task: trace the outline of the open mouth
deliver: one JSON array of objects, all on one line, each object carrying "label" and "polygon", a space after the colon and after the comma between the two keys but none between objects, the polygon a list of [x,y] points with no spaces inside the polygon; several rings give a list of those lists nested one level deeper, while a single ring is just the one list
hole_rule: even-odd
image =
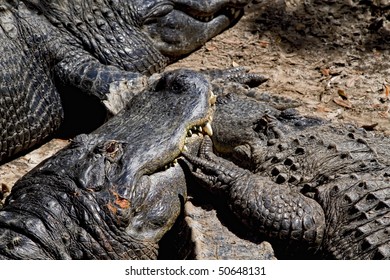
[{"label": "open mouth", "polygon": [[159,18],[163,17],[168,14],[173,10],[180,11],[188,16],[201,22],[207,23],[220,16],[224,16],[230,19],[230,20],[234,20],[238,18],[243,12],[243,8],[229,7],[224,7],[217,11],[207,12],[191,8],[192,7],[184,6],[177,4],[174,6],[171,4],[163,3],[155,6],[144,18],[144,24],[151,23],[155,21]]},{"label": "open mouth", "polygon": [[[188,129],[187,133],[182,150],[186,152],[187,148],[185,144],[190,142],[189,139],[191,137],[195,134],[203,134],[207,135],[211,137],[213,135],[213,131],[211,125],[212,120],[212,116],[211,113],[201,125],[195,125]],[[210,91],[209,103],[212,108],[215,105],[217,96],[210,90]]]},{"label": "open mouth", "polygon": [[[179,150],[187,152],[189,150],[187,146],[196,141],[194,138],[205,135],[212,136],[213,132],[211,124],[213,119],[212,114],[209,114],[209,116],[199,124],[196,124],[190,127],[187,131],[182,147],[181,146]],[[210,91],[210,95],[209,102],[212,108],[215,105],[217,96],[212,93],[214,92]],[[171,162],[167,164],[166,164],[162,170],[166,170],[171,167],[174,167],[177,163],[177,158],[176,158]]]}]

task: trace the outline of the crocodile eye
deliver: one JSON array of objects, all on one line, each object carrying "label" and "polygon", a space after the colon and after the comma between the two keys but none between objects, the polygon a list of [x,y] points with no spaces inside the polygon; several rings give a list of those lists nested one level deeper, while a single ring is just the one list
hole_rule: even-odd
[{"label": "crocodile eye", "polygon": [[171,89],[174,93],[179,94],[183,93],[185,89],[185,87],[180,79],[175,79],[170,86]]},{"label": "crocodile eye", "polygon": [[104,143],[102,147],[101,145],[99,149],[98,147],[98,153],[102,155],[104,155],[105,158],[113,162],[119,160],[123,154],[123,148],[122,143],[114,140],[111,140]]}]

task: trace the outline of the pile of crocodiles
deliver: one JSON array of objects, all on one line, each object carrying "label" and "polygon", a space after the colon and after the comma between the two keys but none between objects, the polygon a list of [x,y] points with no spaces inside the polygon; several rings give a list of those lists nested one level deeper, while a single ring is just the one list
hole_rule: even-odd
[{"label": "pile of crocodiles", "polygon": [[191,52],[238,20],[249,0],[36,0],[1,0],[0,8],[0,161],[5,162],[16,155],[41,143],[59,129],[63,116],[61,85],[69,85],[81,95],[91,95],[100,100],[107,110],[108,120],[93,132],[75,137],[67,147],[39,165],[16,183],[0,212],[0,259],[154,259],[159,257],[159,242],[182,215],[189,184],[196,188],[202,186],[224,202],[247,231],[292,252],[302,252],[318,258],[353,259],[390,259],[390,140],[379,135],[373,135],[351,125],[337,125],[316,118],[301,116],[292,109],[280,110],[232,90],[242,84],[243,89],[261,84],[265,78],[238,69],[202,72],[182,69],[160,74],[166,65]]}]

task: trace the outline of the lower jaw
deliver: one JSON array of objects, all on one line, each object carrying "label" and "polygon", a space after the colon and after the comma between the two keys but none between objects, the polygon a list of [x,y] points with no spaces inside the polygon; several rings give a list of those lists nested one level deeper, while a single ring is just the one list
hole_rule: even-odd
[{"label": "lower jaw", "polygon": [[[159,22],[144,27],[145,32],[149,34],[157,49],[164,55],[174,60],[189,54],[202,46],[206,42],[220,33],[232,24],[232,19],[222,15],[209,22],[205,22],[199,21],[191,17],[185,16],[181,14],[173,12],[170,18],[175,18],[175,22],[173,23],[166,22],[166,24]],[[194,40],[188,40],[188,38],[192,39],[195,35],[199,37]]]}]

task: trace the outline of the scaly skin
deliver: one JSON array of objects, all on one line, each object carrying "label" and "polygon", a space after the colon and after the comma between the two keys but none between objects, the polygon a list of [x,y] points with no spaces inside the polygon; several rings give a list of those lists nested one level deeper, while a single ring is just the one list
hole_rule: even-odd
[{"label": "scaly skin", "polygon": [[318,248],[321,244],[325,226],[325,220],[323,211],[319,204],[313,200],[301,194],[274,182],[270,179],[259,176],[239,167],[228,161],[213,154],[211,150],[212,143],[209,137],[205,137],[199,158],[193,156],[184,152],[183,156],[202,171],[192,173],[212,191],[223,193],[234,214],[236,214],[249,228],[255,232],[272,238],[276,237],[283,240],[291,240],[301,244],[306,248]]},{"label": "scaly skin", "polygon": [[214,133],[212,137],[216,150],[232,158],[237,164],[250,170],[255,171],[258,166],[257,161],[263,160],[255,153],[263,153],[263,147],[270,145],[279,138],[283,137],[283,135],[299,131],[306,127],[320,124],[325,122],[314,118],[308,118],[300,116],[294,109],[289,109],[281,111],[271,106],[266,102],[259,102],[252,98],[237,94],[227,90],[227,92],[219,95],[217,101],[217,109],[214,116],[214,121],[212,125]]},{"label": "scaly skin", "polygon": [[131,98],[147,87],[147,76],[163,70],[166,65],[193,51],[237,20],[248,0],[211,0],[194,1],[174,0],[170,1],[154,0],[121,1],[63,0],[5,0],[0,5],[0,50],[2,54],[0,61],[0,162],[7,160],[17,153],[32,147],[57,131],[63,120],[64,114],[60,96],[69,95],[68,91],[87,94],[102,102],[111,116],[119,112]]},{"label": "scaly skin", "polygon": [[208,81],[201,75],[190,71],[180,70],[164,74],[154,85],[152,89],[133,98],[126,108],[93,133],[76,137],[69,146],[41,164],[16,183],[0,214],[0,257],[11,259],[152,259],[157,257],[157,244],[161,238],[171,227],[180,213],[182,203],[186,196],[185,177],[180,165],[161,171],[178,156],[183,148],[188,130],[193,126],[205,124],[210,116],[210,101],[211,93]]},{"label": "scaly skin", "polygon": [[[10,8],[6,10],[2,2],[0,9],[0,50],[2,54],[0,60],[0,162],[23,150],[42,142],[44,138],[51,134],[60,126],[63,115],[63,109],[61,104],[60,97],[54,86],[54,82],[51,77],[51,71],[37,60],[32,53],[26,49],[26,42],[18,38],[18,31],[15,25],[15,17]],[[42,49],[42,58],[46,55]]]},{"label": "scaly skin", "polygon": [[245,0],[145,0],[136,0],[139,6],[143,7],[144,14],[153,14],[154,9],[150,7],[164,7],[167,13],[165,16],[144,20],[142,28],[149,36],[158,50],[164,55],[174,60],[183,56],[191,52],[200,47],[211,38],[218,34],[238,20],[243,14],[243,7],[251,1]]},{"label": "scaly skin", "polygon": [[[200,159],[185,155],[192,164],[199,168],[194,174],[198,178],[206,185],[226,190],[229,203],[240,217],[255,232],[260,231],[265,236],[281,239],[291,238],[292,224],[287,223],[283,226],[278,218],[275,224],[269,222],[268,216],[274,217],[276,210],[280,209],[279,217],[286,217],[288,221],[295,212],[289,207],[283,207],[284,203],[300,201],[303,206],[303,213],[316,234],[307,234],[314,239],[303,238],[297,245],[307,243],[317,246],[316,256],[325,258],[348,259],[390,259],[390,207],[389,203],[390,193],[388,173],[390,175],[390,141],[385,137],[378,135],[371,135],[353,126],[332,124],[316,119],[300,116],[290,110],[280,111],[250,98],[229,94],[218,96],[213,124],[213,145],[218,154],[233,160],[235,164],[212,154],[210,144],[206,141],[204,150],[200,154]],[[301,230],[299,236],[305,236],[305,230]],[[294,247],[289,247],[294,255]],[[266,200],[268,207],[264,208]]]}]

